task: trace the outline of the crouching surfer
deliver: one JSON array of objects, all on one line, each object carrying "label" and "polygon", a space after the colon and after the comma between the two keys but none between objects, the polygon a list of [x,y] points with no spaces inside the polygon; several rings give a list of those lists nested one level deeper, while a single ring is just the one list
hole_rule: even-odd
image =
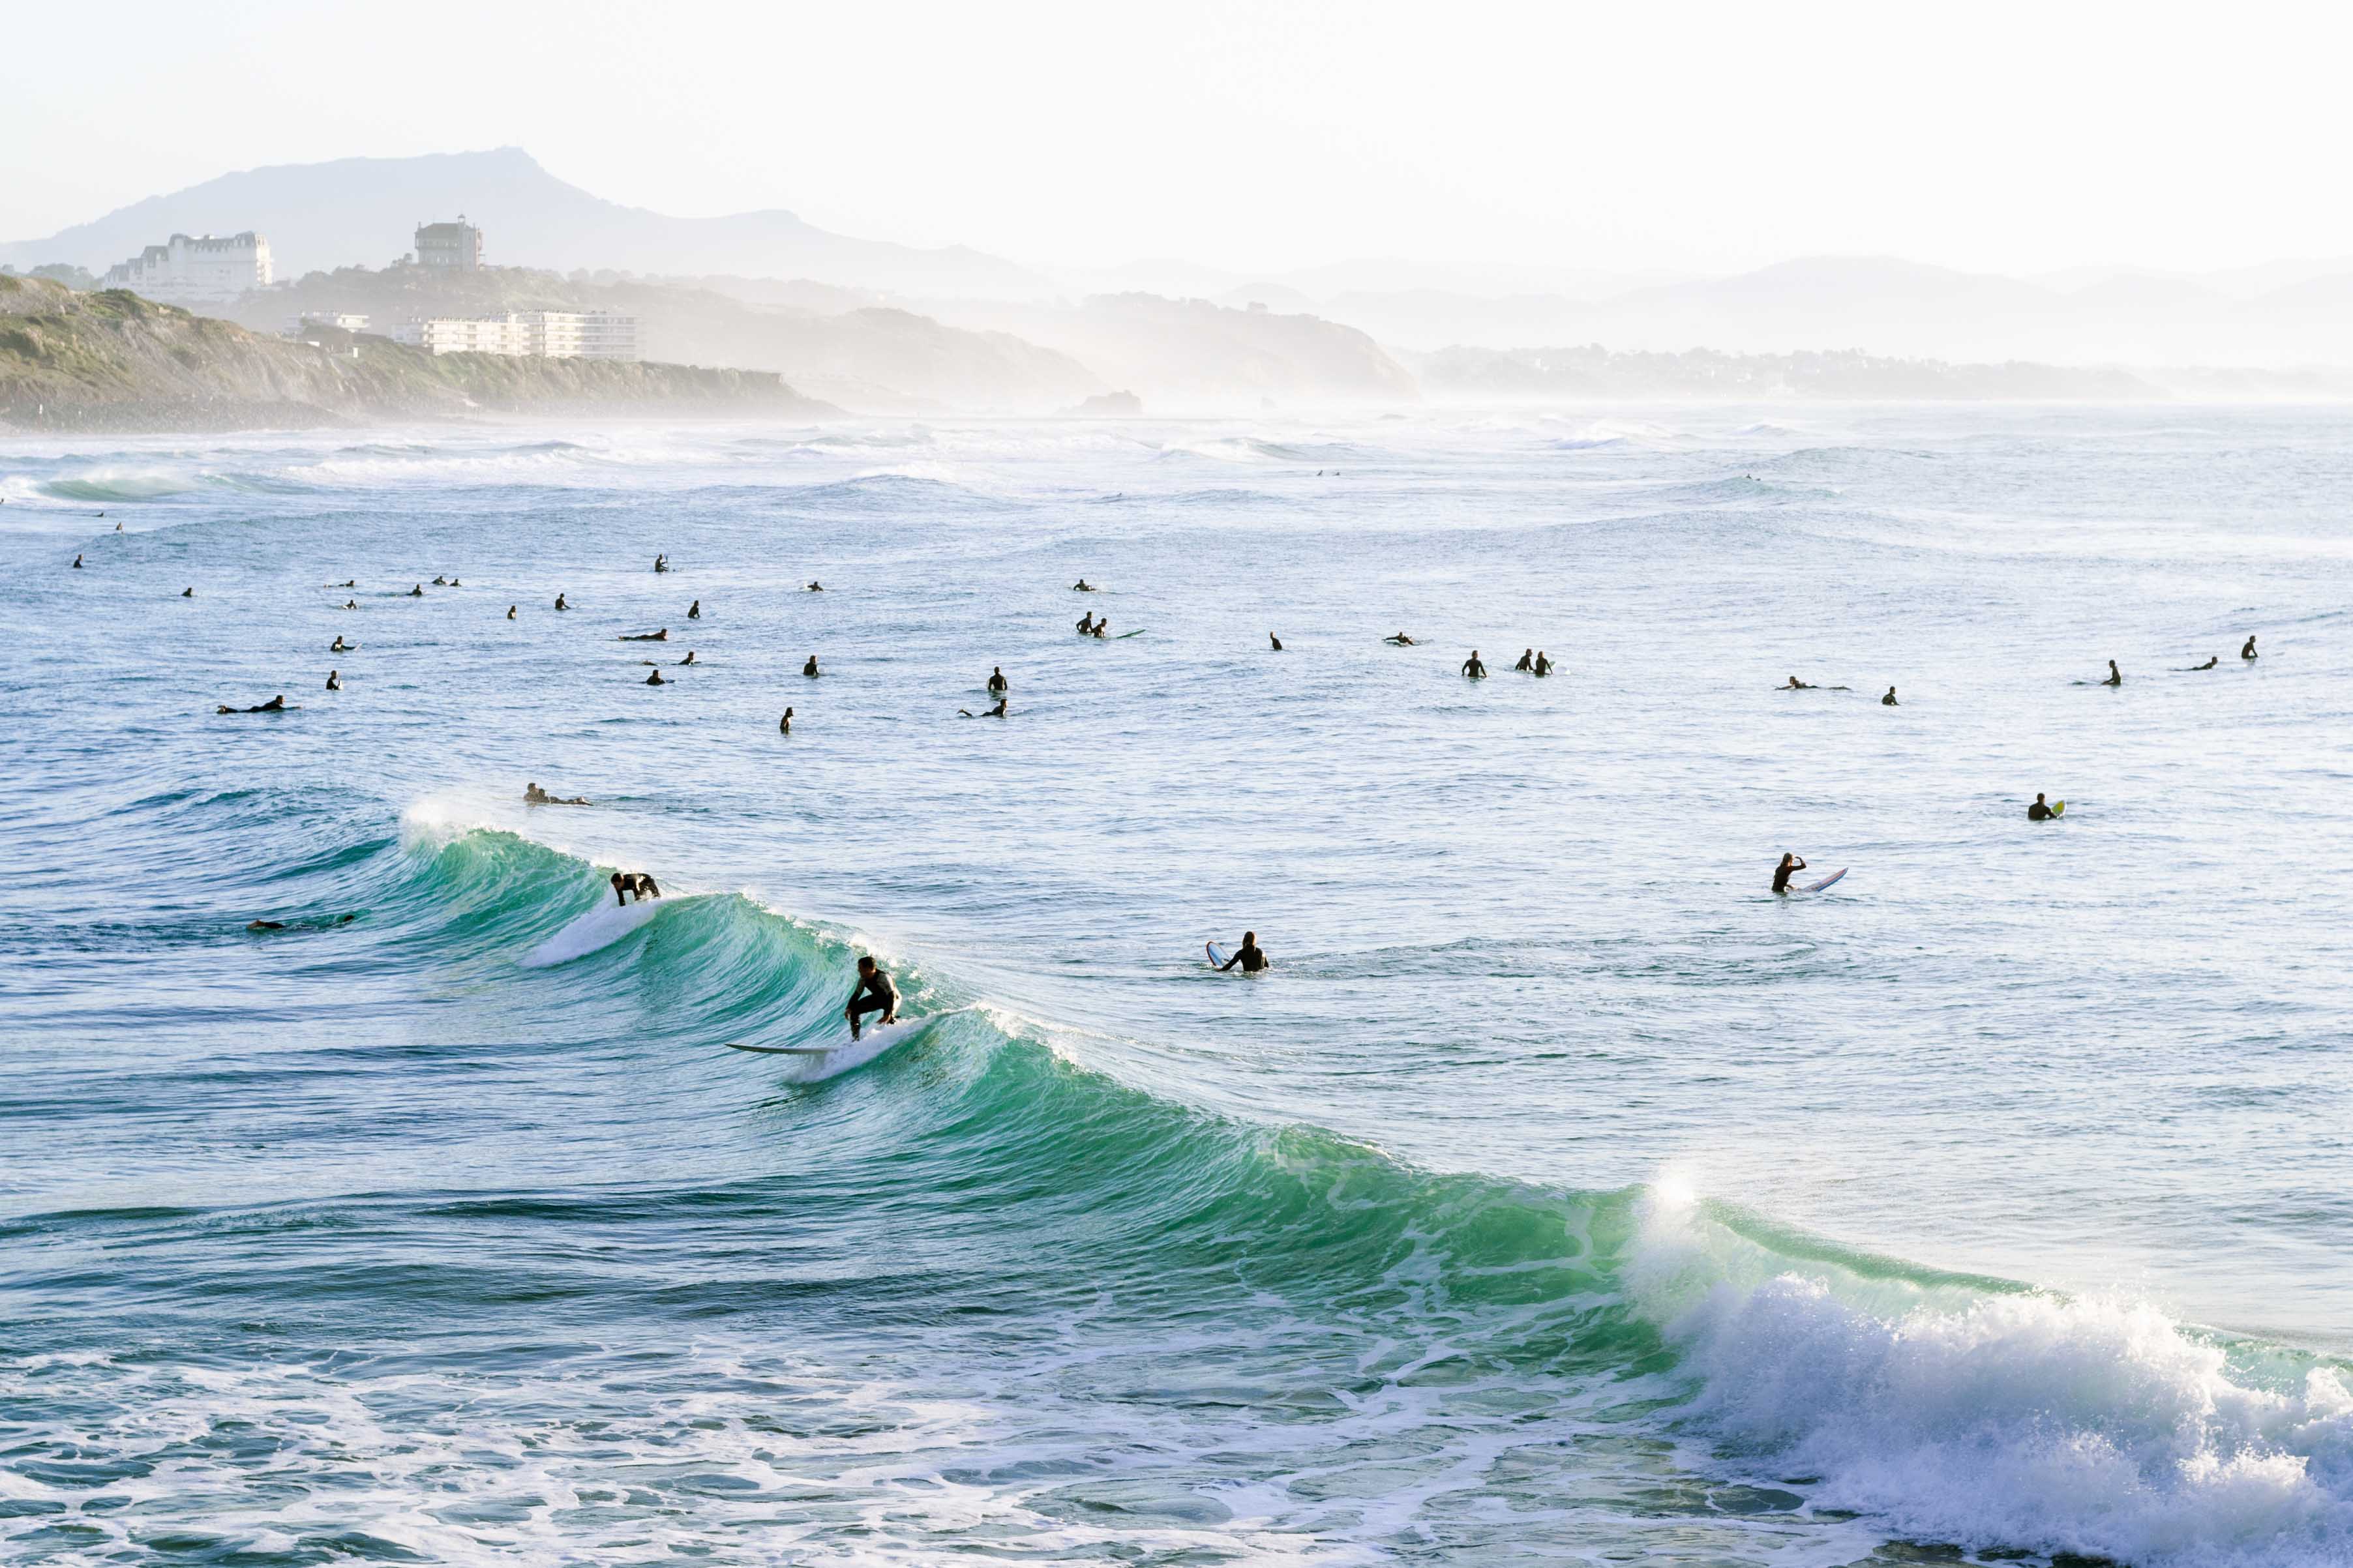
[{"label": "crouching surfer", "polygon": [[609,879],[616,893],[617,904],[627,905],[632,893],[638,903],[663,896],[654,879],[648,874],[615,871]]},{"label": "crouching surfer", "polygon": [[866,1014],[878,1011],[881,1013],[877,1027],[896,1022],[899,995],[892,981],[871,955],[860,955],[857,962],[857,978],[843,1014],[849,1026],[853,1040],[860,1038],[863,1017]]}]

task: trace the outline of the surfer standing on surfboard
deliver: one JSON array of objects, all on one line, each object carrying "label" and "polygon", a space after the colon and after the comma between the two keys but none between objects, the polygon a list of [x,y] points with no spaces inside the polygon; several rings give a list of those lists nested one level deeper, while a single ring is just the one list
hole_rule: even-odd
[{"label": "surfer standing on surfboard", "polygon": [[852,992],[845,1006],[844,1015],[850,1026],[853,1042],[860,1037],[862,1017],[865,1014],[879,1010],[883,1014],[877,1026],[895,1023],[899,994],[892,980],[871,955],[860,955],[857,962],[858,976]]}]

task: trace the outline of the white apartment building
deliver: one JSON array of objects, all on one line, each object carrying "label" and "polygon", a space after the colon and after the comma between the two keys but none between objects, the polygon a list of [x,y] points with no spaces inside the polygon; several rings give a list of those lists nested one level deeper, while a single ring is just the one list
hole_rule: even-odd
[{"label": "white apartment building", "polygon": [[394,330],[395,340],[438,353],[467,352],[525,357],[588,358],[637,362],[638,319],[611,311],[574,312],[541,310],[481,317],[448,317],[415,320]]},{"label": "white apartment building", "polygon": [[150,299],[183,305],[232,301],[249,290],[269,286],[274,278],[268,239],[249,231],[228,237],[173,235],[165,245],[148,245],[140,256],[112,267],[103,278],[102,287],[127,289]]},{"label": "white apartment building", "polygon": [[532,333],[519,316],[510,314],[486,317],[446,317],[410,321],[396,328],[393,335],[397,342],[423,348],[435,354],[470,353],[524,357],[532,353]]}]

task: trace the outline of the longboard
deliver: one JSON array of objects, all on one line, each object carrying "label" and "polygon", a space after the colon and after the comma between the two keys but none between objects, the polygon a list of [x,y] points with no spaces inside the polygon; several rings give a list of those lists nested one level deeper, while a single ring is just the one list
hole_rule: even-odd
[{"label": "longboard", "polygon": [[1842,868],[1825,878],[1805,887],[1801,890],[1808,892],[1818,892],[1823,890],[1838,881],[1847,874],[1847,869]]},{"label": "longboard", "polygon": [[903,1018],[892,1025],[869,1026],[857,1039],[844,1039],[827,1046],[765,1046],[723,1041],[726,1047],[751,1053],[803,1056],[825,1056],[868,1046],[885,1037],[894,1037],[905,1031],[913,1021]]}]

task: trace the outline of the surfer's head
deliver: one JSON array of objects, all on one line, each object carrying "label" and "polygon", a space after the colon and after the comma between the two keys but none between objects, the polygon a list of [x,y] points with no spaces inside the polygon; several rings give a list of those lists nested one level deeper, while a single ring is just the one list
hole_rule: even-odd
[{"label": "surfer's head", "polygon": [[876,962],[871,955],[860,954],[857,961],[857,967],[860,974],[871,973],[876,968]]}]

